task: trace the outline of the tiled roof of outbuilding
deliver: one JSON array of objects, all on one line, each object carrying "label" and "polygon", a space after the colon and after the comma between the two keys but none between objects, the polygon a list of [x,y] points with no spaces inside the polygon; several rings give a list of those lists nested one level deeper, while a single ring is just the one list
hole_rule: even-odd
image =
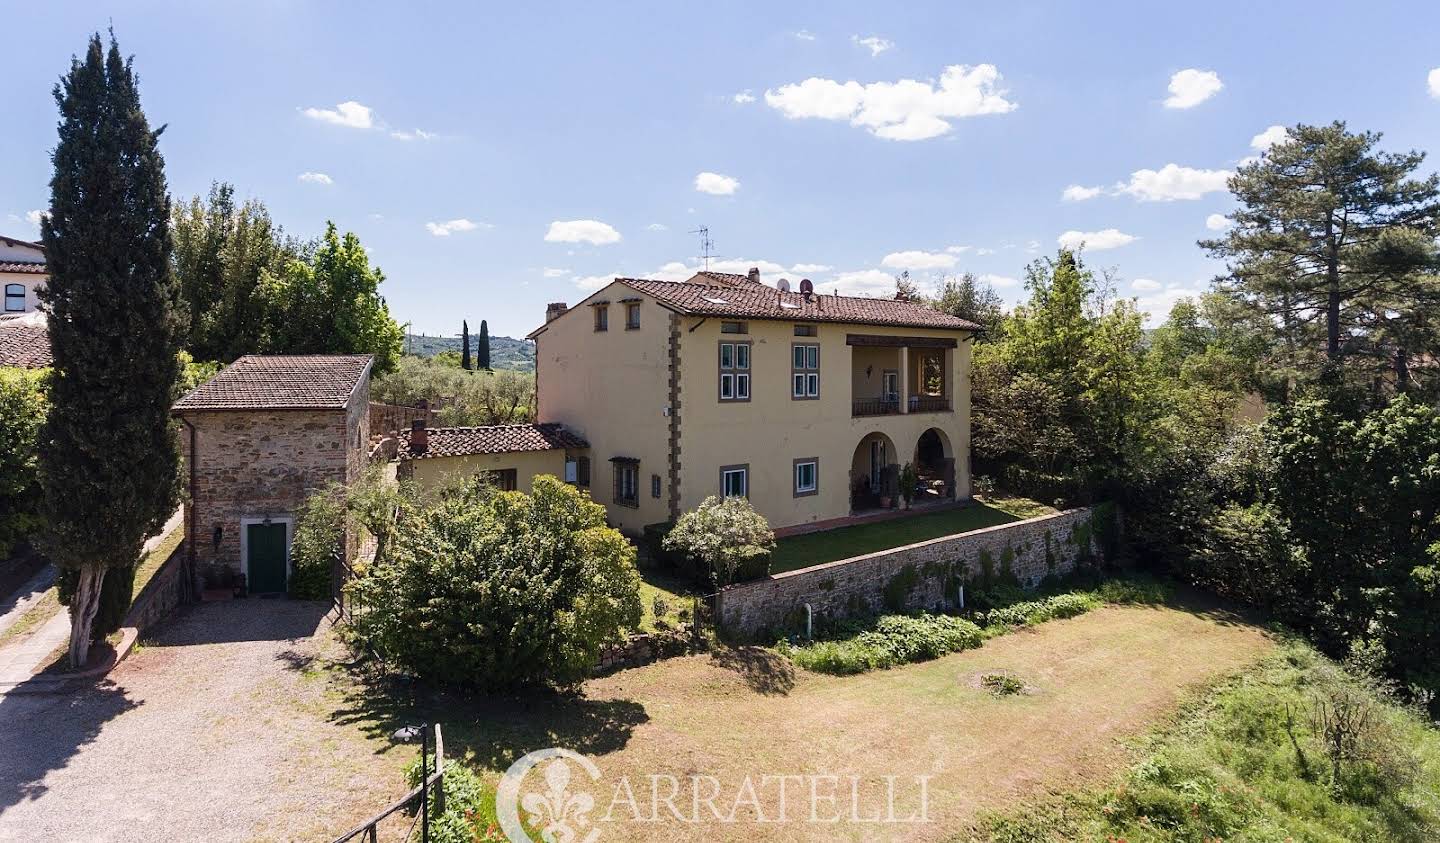
[{"label": "tiled roof of outbuilding", "polygon": [[428,442],[424,451],[415,451],[404,435],[397,455],[403,460],[487,454],[493,454],[564,449],[585,449],[590,447],[585,440],[558,423],[544,423],[470,427],[431,428],[427,432]]},{"label": "tiled roof of outbuilding", "polygon": [[47,274],[47,264],[42,261],[0,261],[0,273]]},{"label": "tiled roof of outbuilding", "polygon": [[175,412],[239,410],[344,409],[362,378],[366,376],[373,360],[370,355],[298,355],[276,356],[247,355],[240,358],[178,401],[173,408]]},{"label": "tiled roof of outbuilding", "polygon": [[46,326],[25,324],[9,325],[0,323],[0,366],[28,368],[45,368],[51,366],[53,361],[48,333]]},{"label": "tiled roof of outbuilding", "polygon": [[761,284],[748,283],[725,287],[694,283],[625,278],[614,279],[651,296],[666,305],[687,314],[746,319],[767,319],[931,328],[971,331],[982,330],[979,325],[918,303],[893,299],[854,297],[815,293],[808,298],[797,292],[782,292]]}]

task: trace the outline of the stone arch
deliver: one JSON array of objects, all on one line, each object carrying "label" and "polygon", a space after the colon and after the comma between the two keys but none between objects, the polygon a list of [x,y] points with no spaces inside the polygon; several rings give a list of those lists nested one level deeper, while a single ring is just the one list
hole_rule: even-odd
[{"label": "stone arch", "polygon": [[933,427],[925,430],[917,439],[912,459],[919,481],[918,500],[954,499],[956,486],[954,453],[948,435],[941,429]]},{"label": "stone arch", "polygon": [[873,431],[860,438],[853,454],[850,475],[850,489],[851,509],[856,511],[877,508],[882,505],[882,498],[890,498],[892,505],[898,493],[898,482],[900,453],[889,435],[879,431]]}]

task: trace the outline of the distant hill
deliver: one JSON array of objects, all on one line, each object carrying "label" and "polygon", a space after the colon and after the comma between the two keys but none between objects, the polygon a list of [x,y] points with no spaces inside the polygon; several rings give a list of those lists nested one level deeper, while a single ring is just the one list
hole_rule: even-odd
[{"label": "distant hill", "polygon": [[[500,336],[490,336],[491,368],[530,372],[535,370],[534,347],[529,341]],[[461,339],[458,335],[443,337],[407,334],[405,340],[405,352],[428,358],[444,352],[461,353]],[[471,338],[473,356],[478,337],[472,333]]]}]

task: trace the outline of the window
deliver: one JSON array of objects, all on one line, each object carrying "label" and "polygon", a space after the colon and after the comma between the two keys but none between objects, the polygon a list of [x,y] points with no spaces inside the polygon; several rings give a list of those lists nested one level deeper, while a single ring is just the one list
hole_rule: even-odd
[{"label": "window", "polygon": [[820,346],[812,344],[793,344],[792,349],[792,399],[805,400],[818,398],[819,388],[818,375]]},{"label": "window", "polygon": [[750,401],[750,392],[751,344],[747,342],[721,342],[719,346],[719,401]]},{"label": "window", "polygon": [[799,458],[793,462],[794,488],[793,493],[794,497],[810,496],[818,493],[818,457]]},{"label": "window", "polygon": [[637,330],[640,326],[640,304],[633,302],[626,304],[626,322],[625,326],[626,330]]},{"label": "window", "polygon": [[589,488],[591,484],[591,475],[590,458],[586,456],[577,457],[576,464],[576,482],[578,486]]},{"label": "window", "polygon": [[721,333],[728,334],[744,334],[748,333],[746,322],[722,321],[721,326]]},{"label": "window", "polygon": [[720,472],[721,487],[722,497],[748,497],[748,464],[741,465],[722,466]]},{"label": "window", "polygon": [[621,458],[612,459],[614,467],[614,502],[618,505],[633,507],[638,507],[638,462]]},{"label": "window", "polygon": [[653,498],[660,498],[662,493],[661,477],[657,474],[652,474],[651,479],[651,494]]},{"label": "window", "polygon": [[608,331],[608,305],[598,305],[593,307],[594,313],[594,330],[598,332]]},{"label": "window", "polygon": [[515,491],[518,487],[517,483],[518,479],[516,469],[488,470],[481,472],[483,479],[497,489],[503,491]]},{"label": "window", "polygon": [[24,285],[19,284],[6,284],[4,291],[4,310],[7,312],[21,312],[25,311],[26,294]]},{"label": "window", "polygon": [[813,325],[794,325],[794,336],[801,337],[817,337],[817,326]]}]

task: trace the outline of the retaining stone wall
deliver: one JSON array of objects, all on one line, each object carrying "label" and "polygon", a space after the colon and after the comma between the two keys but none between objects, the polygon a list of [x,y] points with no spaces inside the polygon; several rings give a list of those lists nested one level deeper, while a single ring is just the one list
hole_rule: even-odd
[{"label": "retaining stone wall", "polygon": [[1100,561],[1103,553],[1097,533],[1115,529],[1113,506],[1103,505],[1068,511],[941,538],[771,576],[731,587],[718,594],[717,615],[721,631],[729,637],[743,640],[769,633],[803,631],[806,604],[811,605],[816,621],[871,613],[945,609],[955,607],[960,584],[979,585],[1014,578],[1021,586],[1034,587],[1047,575],[1062,575],[1073,570],[1081,559]]}]

